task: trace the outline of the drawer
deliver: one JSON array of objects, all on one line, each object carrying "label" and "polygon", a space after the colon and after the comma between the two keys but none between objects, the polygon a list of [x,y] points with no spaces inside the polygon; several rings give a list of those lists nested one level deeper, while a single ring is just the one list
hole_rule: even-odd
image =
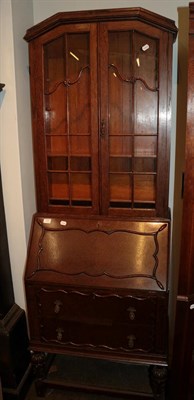
[{"label": "drawer", "polygon": [[33,319],[38,313],[38,318],[34,322],[30,324],[30,329],[34,339],[43,343],[47,343],[59,347],[65,346],[77,348],[88,348],[100,350],[104,349],[109,350],[133,351],[150,352],[161,354],[166,353],[167,333],[167,305],[168,299],[166,295],[161,296],[142,293],[143,294],[135,297],[126,292],[113,293],[109,291],[103,291],[93,290],[87,291],[79,289],[61,288],[53,289],[47,287],[43,288],[36,288],[34,291],[34,311],[30,314]]},{"label": "drawer", "polygon": [[[94,324],[106,324],[110,325],[117,324],[135,324],[155,324],[159,298],[150,296],[146,297],[141,296],[137,297],[133,297],[129,295],[120,295],[112,293],[87,292],[72,290],[51,290],[42,288],[38,294],[38,300],[39,314],[43,317],[66,319],[66,321],[84,323],[85,321],[89,321]],[[162,298],[162,303],[165,303]]]},{"label": "drawer", "polygon": [[89,321],[84,323],[76,322],[71,322],[59,319],[57,321],[53,319],[46,319],[41,322],[41,341],[56,344],[60,346],[79,347],[85,347],[97,350],[101,350],[104,349],[114,351],[125,351],[153,352],[154,348],[155,338],[154,327],[147,325],[135,325],[131,326],[124,324],[119,324],[113,325],[106,323],[99,325],[94,324]]}]

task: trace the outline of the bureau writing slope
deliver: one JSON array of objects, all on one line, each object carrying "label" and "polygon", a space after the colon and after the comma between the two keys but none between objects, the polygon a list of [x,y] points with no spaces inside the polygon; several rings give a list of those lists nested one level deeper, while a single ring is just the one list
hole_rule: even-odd
[{"label": "bureau writing slope", "polygon": [[59,13],[36,25],[26,32],[25,38],[29,43],[31,96],[35,175],[38,212],[33,221],[28,253],[25,278],[31,349],[35,352],[33,357],[39,370],[42,358],[39,354],[54,353],[77,355],[152,365],[161,383],[164,379],[167,362],[168,268],[169,217],[168,204],[171,90],[172,47],[177,31],[173,21],[140,8]]}]

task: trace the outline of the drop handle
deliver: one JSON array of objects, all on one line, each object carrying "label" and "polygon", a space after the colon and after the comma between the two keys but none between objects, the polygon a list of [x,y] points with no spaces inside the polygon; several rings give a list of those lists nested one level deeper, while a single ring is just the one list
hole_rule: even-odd
[{"label": "drop handle", "polygon": [[136,337],[135,336],[131,334],[132,335],[127,336],[128,342],[128,347],[131,349],[133,349],[135,344]]},{"label": "drop handle", "polygon": [[135,318],[136,314],[136,309],[133,307],[129,307],[127,310],[127,311],[129,314],[129,318],[132,322]]},{"label": "drop handle", "polygon": [[57,315],[59,313],[62,305],[62,302],[60,300],[56,300],[54,303],[54,311]]},{"label": "drop handle", "polygon": [[103,139],[105,137],[106,133],[106,125],[105,120],[102,120],[100,126],[100,135]]},{"label": "drop handle", "polygon": [[58,341],[62,341],[64,330],[61,328],[57,328],[56,331],[57,335],[57,339]]}]

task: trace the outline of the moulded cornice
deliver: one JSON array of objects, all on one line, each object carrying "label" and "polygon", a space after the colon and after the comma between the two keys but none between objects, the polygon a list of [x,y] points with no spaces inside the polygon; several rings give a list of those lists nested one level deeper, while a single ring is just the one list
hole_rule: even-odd
[{"label": "moulded cornice", "polygon": [[56,27],[64,24],[77,23],[98,22],[103,21],[103,22],[111,20],[111,21],[128,20],[138,20],[163,30],[171,32],[174,37],[175,41],[177,33],[177,28],[174,21],[158,14],[152,12],[143,8],[137,8],[124,8],[100,10],[61,12],[54,15],[35,25],[27,30],[24,39],[28,42],[38,37]]}]

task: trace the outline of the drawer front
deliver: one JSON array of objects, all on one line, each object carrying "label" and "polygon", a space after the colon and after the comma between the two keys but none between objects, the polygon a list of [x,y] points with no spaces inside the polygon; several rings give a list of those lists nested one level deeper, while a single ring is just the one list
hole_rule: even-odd
[{"label": "drawer front", "polygon": [[36,292],[37,306],[39,318],[39,338],[41,342],[59,346],[65,346],[77,348],[89,348],[101,351],[104,349],[113,351],[136,352],[158,353],[161,354],[166,352],[167,330],[167,297],[144,296],[134,297],[124,294],[116,294],[108,292],[89,292],[66,289],[60,289],[54,290],[46,288],[42,288]]},{"label": "drawer front", "polygon": [[151,297],[133,297],[128,295],[124,296],[112,293],[103,294],[98,292],[86,292],[73,290],[69,291],[63,289],[59,290],[55,290],[41,289],[39,293],[39,312],[42,317],[57,318],[64,319],[70,322],[78,322],[82,323],[90,321],[90,323],[107,325],[136,323],[145,325],[147,324],[154,325],[157,309],[157,298]]},{"label": "drawer front", "polygon": [[69,322],[62,320],[44,319],[41,324],[41,339],[45,342],[54,343],[60,346],[83,347],[102,350],[102,349],[120,351],[127,351],[154,352],[154,327],[152,326],[139,325],[129,326],[124,324],[122,325],[96,325],[89,322],[87,323]]}]

